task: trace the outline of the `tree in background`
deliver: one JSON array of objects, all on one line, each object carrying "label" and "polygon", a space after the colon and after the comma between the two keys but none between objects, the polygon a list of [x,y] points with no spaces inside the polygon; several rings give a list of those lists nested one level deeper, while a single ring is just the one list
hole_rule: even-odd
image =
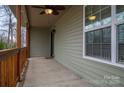
[{"label": "tree in background", "polygon": [[16,19],[9,7],[10,6],[4,5],[0,5],[0,49],[12,48],[15,47],[15,43],[16,33]]}]

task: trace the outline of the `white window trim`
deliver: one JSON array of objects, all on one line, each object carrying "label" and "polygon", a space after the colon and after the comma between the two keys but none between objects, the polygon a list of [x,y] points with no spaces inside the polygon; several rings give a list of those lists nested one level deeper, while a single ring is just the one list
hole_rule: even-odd
[{"label": "white window trim", "polygon": [[[117,63],[117,40],[115,39],[118,39],[114,37],[116,37],[116,28],[118,24],[120,24],[124,23],[124,20],[120,21],[122,22],[117,22],[116,19],[116,12],[115,14],[116,10],[116,6],[114,5],[112,5],[111,8],[111,12],[112,20],[111,24],[106,25],[99,27],[91,29],[86,30],[85,27],[85,6],[83,6],[83,58],[86,59],[98,62],[107,64],[119,67],[124,68],[124,64]],[[102,28],[106,27],[110,26],[111,26],[111,61],[106,60],[93,57],[89,56],[86,56],[85,40],[85,34],[86,32]]]},{"label": "white window trim", "polygon": [[93,31],[94,30],[101,29],[106,27],[110,27],[111,25],[112,24],[108,24],[106,25],[105,25],[93,28],[89,29],[84,29],[84,32]]},{"label": "white window trim", "polygon": [[117,63],[113,63],[110,61],[105,60],[92,57],[88,56],[83,56],[83,58],[89,60],[94,61],[100,63],[102,63],[114,66],[124,68],[124,65],[122,64]]}]

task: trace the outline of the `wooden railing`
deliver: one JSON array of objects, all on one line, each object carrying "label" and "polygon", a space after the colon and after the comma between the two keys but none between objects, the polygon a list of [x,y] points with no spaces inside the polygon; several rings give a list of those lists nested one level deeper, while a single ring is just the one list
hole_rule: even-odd
[{"label": "wooden railing", "polygon": [[17,48],[13,49],[9,49],[0,51],[0,87],[12,87],[16,86],[17,82],[20,81],[20,76],[27,61],[27,51],[26,47],[24,48],[20,48],[22,49]]}]

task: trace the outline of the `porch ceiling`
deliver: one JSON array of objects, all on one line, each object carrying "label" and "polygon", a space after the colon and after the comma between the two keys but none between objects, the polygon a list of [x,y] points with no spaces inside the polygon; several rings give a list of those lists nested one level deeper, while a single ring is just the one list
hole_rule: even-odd
[{"label": "porch ceiling", "polygon": [[61,16],[70,6],[69,5],[65,5],[66,9],[64,11],[60,11],[60,14],[56,16],[52,15],[39,15],[40,11],[41,11],[41,9],[33,8],[30,6],[32,5],[28,6],[28,12],[30,23],[30,25],[34,27],[38,27],[47,28],[53,25]]}]

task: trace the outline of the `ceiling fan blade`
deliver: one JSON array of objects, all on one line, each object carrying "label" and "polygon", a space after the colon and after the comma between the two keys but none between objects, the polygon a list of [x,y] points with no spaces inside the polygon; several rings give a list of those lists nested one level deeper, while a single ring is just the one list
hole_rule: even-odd
[{"label": "ceiling fan blade", "polygon": [[34,8],[43,8],[45,7],[37,6],[31,6]]},{"label": "ceiling fan blade", "polygon": [[41,10],[40,15],[45,14],[45,11],[42,11]]},{"label": "ceiling fan blade", "polygon": [[60,5],[57,5],[53,7],[57,10],[65,10],[65,7]]},{"label": "ceiling fan blade", "polygon": [[64,6],[60,5],[47,5],[44,7],[48,9],[59,10],[64,10],[66,8]]},{"label": "ceiling fan blade", "polygon": [[59,15],[59,12],[55,10],[54,10],[52,14],[55,15]]}]

